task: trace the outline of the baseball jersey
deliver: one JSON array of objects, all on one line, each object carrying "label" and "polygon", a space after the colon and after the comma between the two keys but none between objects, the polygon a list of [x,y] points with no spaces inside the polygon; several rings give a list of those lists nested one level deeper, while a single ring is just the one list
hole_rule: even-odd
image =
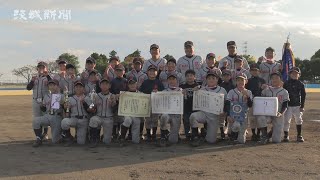
[{"label": "baseball jersey", "polygon": [[[245,103],[247,102],[243,95],[239,90],[238,88],[235,88],[231,90],[228,93],[227,97],[227,101],[234,102]],[[253,97],[252,93],[251,91],[247,89],[248,95],[248,99],[249,97],[252,101]]]},{"label": "baseball jersey", "polygon": [[55,74],[53,78],[53,79],[58,81],[59,83],[60,92],[64,92],[62,91],[64,90],[67,83],[66,77],[64,75],[60,74]]},{"label": "baseball jersey", "polygon": [[269,86],[269,87],[263,90],[261,94],[262,94],[262,97],[277,97],[278,99],[278,111],[280,112],[282,108],[282,104],[287,101],[289,101],[289,95],[288,91],[281,87],[278,88],[272,87]]},{"label": "baseball jersey", "polygon": [[299,106],[302,108],[304,108],[306,96],[306,92],[304,84],[299,80],[290,79],[284,83],[283,88],[284,88],[288,91],[290,100],[288,104],[290,106]]},{"label": "baseball jersey", "polygon": [[[227,69],[231,69],[231,70],[235,69],[234,57],[227,56],[223,58],[219,61],[218,69],[219,67],[219,69],[223,67],[223,62],[227,61],[228,62]],[[247,69],[248,71],[250,68],[250,67],[246,59],[244,57],[243,59],[243,68]]]},{"label": "baseball jersey", "polygon": [[147,61],[144,62],[143,66],[142,71],[146,73],[149,66],[152,65],[156,66],[158,71],[159,71],[160,67],[163,67],[163,71],[165,66],[166,66],[167,60],[165,58],[161,58],[161,57],[155,61],[152,58],[147,60]]},{"label": "baseball jersey", "polygon": [[[86,85],[88,82],[89,75],[91,71],[85,70],[85,71],[81,73],[81,82]],[[98,79],[99,82],[101,79],[101,74],[99,73],[97,73]]]},{"label": "baseball jersey", "polygon": [[[51,108],[52,104],[51,105],[52,99],[52,95],[48,93],[48,94],[45,95],[43,100],[42,103],[43,106],[46,107],[46,112],[49,113],[51,112]],[[54,102],[55,103],[59,103],[60,105],[60,109],[56,110],[54,110],[54,113],[62,113],[63,106],[64,100],[64,95],[59,93],[60,97],[61,95],[60,102],[59,100]]]},{"label": "baseball jersey", "polygon": [[169,76],[167,75],[174,74],[178,77],[177,78],[178,85],[180,85],[184,83],[184,79],[186,78],[183,78],[182,74],[176,71],[171,72],[167,71],[162,71],[160,74],[159,79],[162,83],[164,86],[164,88],[168,88],[167,78]]},{"label": "baseball jersey", "polygon": [[81,102],[79,97],[75,95],[71,97],[70,96],[69,101],[70,115],[71,117],[80,116],[88,116],[88,114],[85,108],[84,109],[84,105],[83,103],[85,102],[87,105],[91,105],[90,98],[84,96],[86,95],[82,95],[84,99],[84,101],[84,102],[82,102]]},{"label": "baseball jersey", "polygon": [[105,70],[104,74],[104,78],[109,80],[110,81],[111,81],[116,77],[115,70],[109,65],[107,69]]},{"label": "baseball jersey", "polygon": [[63,86],[68,88],[68,93],[69,95],[73,95],[75,92],[74,84],[78,79],[74,76],[67,76],[66,80],[66,84]]},{"label": "baseball jersey", "polygon": [[147,79],[148,79],[147,75],[142,71],[137,72],[135,69],[133,69],[126,74],[126,78],[129,79],[136,78],[137,82],[137,89],[139,89],[143,82]]},{"label": "baseball jersey", "polygon": [[[227,94],[227,93],[225,89],[219,86],[217,86],[213,88],[206,86],[204,87],[202,87],[201,90],[212,92],[220,94],[223,94],[224,95],[224,99],[226,102]],[[207,117],[214,117],[219,116],[212,113],[203,112],[205,113]]]},{"label": "baseball jersey", "polygon": [[196,75],[196,80],[198,83],[201,82],[201,78],[200,69],[202,68],[203,60],[201,57],[202,56],[194,55],[193,56],[189,58],[190,57],[184,56],[179,58],[177,62],[177,71],[181,73],[184,79],[185,77],[185,72],[190,69],[194,70]]},{"label": "baseball jersey", "polygon": [[45,76],[40,76],[38,75],[35,79],[34,81],[30,81],[30,82],[27,86],[27,90],[33,90],[33,99],[40,99],[42,100],[45,95],[48,94],[48,81],[52,79],[51,78],[49,75]]},{"label": "baseball jersey", "polygon": [[220,69],[216,68],[217,67],[210,68],[205,64],[200,70],[200,74],[201,78],[202,86],[206,86],[206,77],[208,72],[210,71],[215,73],[221,78],[222,73]]},{"label": "baseball jersey", "polygon": [[240,68],[242,69],[235,69],[231,70],[231,76],[233,84],[236,85],[236,77],[240,75],[244,74],[246,75],[248,79],[252,77],[251,76],[250,71],[244,68]]},{"label": "baseball jersey", "polygon": [[97,83],[95,82],[96,83],[89,82],[85,85],[85,95],[87,95],[92,92],[93,88],[95,91],[96,93],[96,89]]},{"label": "baseball jersey", "polygon": [[281,70],[281,64],[279,63],[273,62],[275,63],[270,64],[266,62],[262,62],[264,63],[261,63],[259,67],[260,71],[260,77],[264,79],[266,83],[266,84],[271,85],[271,82],[270,75],[273,73],[282,71]]},{"label": "baseball jersey", "polygon": [[264,83],[265,85],[265,80],[259,77],[252,76],[252,77],[248,79],[248,83],[245,85],[247,89],[248,89],[252,92],[254,97],[261,96],[262,89],[261,87]]},{"label": "baseball jersey", "polygon": [[104,117],[109,117],[113,116],[113,109],[110,104],[109,102],[111,97],[114,96],[114,95],[110,93],[106,94],[98,93],[95,99],[94,103],[97,109],[96,114],[97,116]]}]

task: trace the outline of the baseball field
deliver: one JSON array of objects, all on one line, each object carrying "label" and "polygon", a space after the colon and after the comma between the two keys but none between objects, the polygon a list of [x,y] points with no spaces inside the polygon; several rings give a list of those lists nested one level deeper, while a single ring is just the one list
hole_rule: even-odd
[{"label": "baseball field", "polygon": [[169,147],[161,148],[149,144],[131,145],[124,147],[119,147],[116,143],[109,147],[102,145],[92,150],[86,146],[79,146],[65,147],[48,143],[38,148],[33,148],[31,144],[34,137],[31,127],[32,120],[31,95],[20,95],[0,96],[0,179],[121,179],[262,179],[266,180],[270,179],[320,179],[320,93],[311,93],[307,94],[306,110],[304,117],[303,134],[306,141],[302,143],[295,143],[295,126],[293,121],[291,128],[291,142],[287,143],[260,145],[249,141],[244,145],[235,145],[223,142],[213,145],[205,144],[194,149],[184,142]]}]

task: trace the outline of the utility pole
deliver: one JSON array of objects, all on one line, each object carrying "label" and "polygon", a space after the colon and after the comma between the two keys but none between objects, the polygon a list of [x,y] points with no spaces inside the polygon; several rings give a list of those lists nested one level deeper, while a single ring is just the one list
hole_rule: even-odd
[{"label": "utility pole", "polygon": [[243,54],[246,55],[247,55],[248,51],[248,43],[246,40],[243,45]]}]

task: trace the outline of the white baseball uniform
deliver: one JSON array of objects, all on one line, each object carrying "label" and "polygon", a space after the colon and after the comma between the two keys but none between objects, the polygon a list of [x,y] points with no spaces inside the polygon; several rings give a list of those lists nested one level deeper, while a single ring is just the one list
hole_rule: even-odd
[{"label": "white baseball uniform", "polygon": [[[196,75],[196,80],[199,84],[201,81],[201,76],[200,72],[203,62],[204,62],[201,56],[195,55],[193,55],[193,56],[189,58],[190,57],[184,56],[179,58],[177,62],[177,71],[181,73],[184,78],[185,78],[185,72],[190,69],[194,70]],[[184,80],[185,82],[185,79]]]}]

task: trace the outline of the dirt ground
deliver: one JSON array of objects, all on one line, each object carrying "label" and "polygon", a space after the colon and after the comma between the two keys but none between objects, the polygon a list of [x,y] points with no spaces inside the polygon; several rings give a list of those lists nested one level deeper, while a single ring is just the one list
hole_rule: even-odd
[{"label": "dirt ground", "polygon": [[[0,96],[0,179],[126,179],[265,179],[320,179],[320,122],[310,120],[320,120],[320,93],[309,93],[306,105],[306,111],[304,116],[305,122],[303,127],[304,143],[297,143],[293,141],[289,143],[259,145],[249,141],[244,145],[230,145],[224,142],[213,145],[206,144],[196,148],[192,148],[188,144],[182,143],[168,147],[161,148],[146,144],[132,145],[122,148],[115,145],[108,147],[102,145],[95,149],[90,149],[86,146],[74,146],[66,148],[60,145],[54,145],[46,144],[39,148],[32,148],[31,143],[34,138],[31,126],[32,119],[31,110],[31,96]],[[295,134],[295,126],[293,122],[290,134],[294,140]]]}]

